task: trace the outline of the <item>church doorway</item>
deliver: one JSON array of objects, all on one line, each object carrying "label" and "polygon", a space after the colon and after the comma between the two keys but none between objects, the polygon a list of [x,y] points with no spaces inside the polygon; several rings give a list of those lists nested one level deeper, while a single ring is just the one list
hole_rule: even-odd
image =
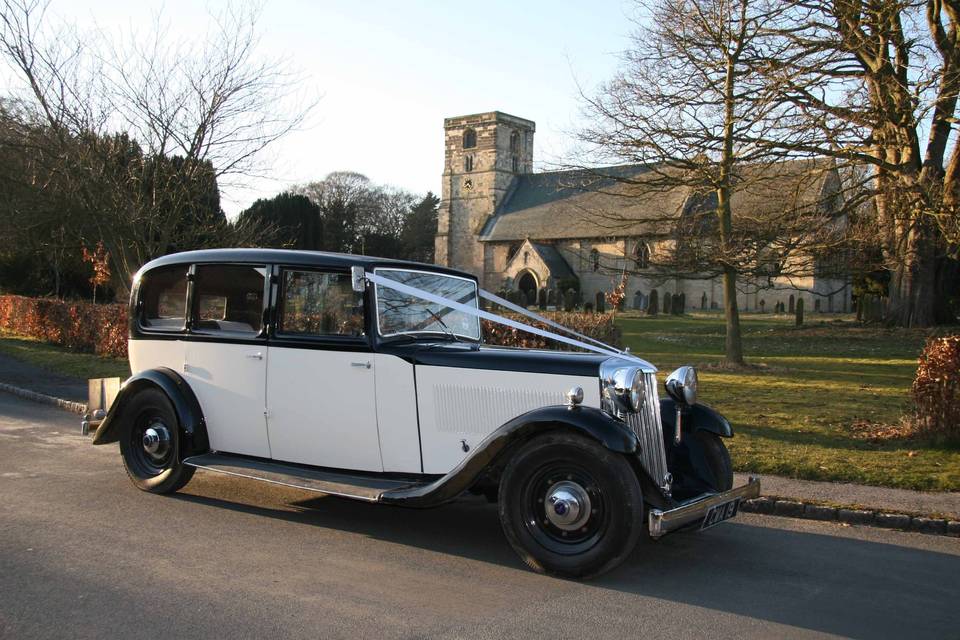
[{"label": "church doorway", "polygon": [[538,288],[535,276],[530,271],[526,271],[517,279],[517,284],[518,290],[522,291],[525,295],[526,299],[528,305],[536,304],[537,298],[537,290]]}]

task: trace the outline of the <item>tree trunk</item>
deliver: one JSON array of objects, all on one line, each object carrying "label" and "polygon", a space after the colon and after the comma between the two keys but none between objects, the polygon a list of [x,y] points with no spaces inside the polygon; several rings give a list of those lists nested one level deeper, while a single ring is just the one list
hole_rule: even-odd
[{"label": "tree trunk", "polygon": [[737,271],[732,267],[728,266],[724,268],[723,279],[725,324],[725,362],[729,364],[740,365],[744,364],[738,306],[737,301],[736,281]]},{"label": "tree trunk", "polygon": [[935,311],[937,295],[937,263],[935,253],[936,240],[931,232],[929,223],[922,215],[907,233],[907,237],[903,241],[905,249],[897,263],[893,266],[889,288],[889,309],[886,322],[891,325],[905,327],[926,327],[933,326],[937,320]]}]

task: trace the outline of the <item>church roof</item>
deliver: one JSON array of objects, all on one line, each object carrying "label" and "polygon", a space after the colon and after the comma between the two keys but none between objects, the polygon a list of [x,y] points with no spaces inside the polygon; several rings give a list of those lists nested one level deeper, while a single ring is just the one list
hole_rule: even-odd
[{"label": "church roof", "polygon": [[[562,171],[519,175],[513,181],[498,209],[487,221],[480,234],[480,241],[554,240],[622,236],[658,235],[669,232],[677,219],[696,210],[702,215],[712,198],[695,195],[693,187],[663,184],[663,173],[647,165],[623,165],[599,169]],[[818,160],[795,160],[748,167],[741,171],[741,186],[735,190],[731,204],[735,212],[750,212],[749,216],[762,218],[824,203],[824,185],[828,175],[837,175],[831,162]]]},{"label": "church roof", "polygon": [[569,264],[556,248],[552,245],[531,242],[530,244],[537,253],[548,269],[552,277],[559,280],[576,277]]}]

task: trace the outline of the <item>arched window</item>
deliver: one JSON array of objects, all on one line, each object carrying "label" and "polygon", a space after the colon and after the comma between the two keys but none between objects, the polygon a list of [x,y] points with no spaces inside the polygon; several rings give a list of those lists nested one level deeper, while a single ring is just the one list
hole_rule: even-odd
[{"label": "arched window", "polygon": [[518,154],[520,151],[520,135],[517,131],[513,131],[510,136],[510,151],[515,154]]},{"label": "arched window", "polygon": [[477,143],[477,139],[475,129],[469,128],[464,131],[463,135],[462,146],[464,149],[475,148]]},{"label": "arched window", "polygon": [[599,252],[595,247],[590,253],[594,272],[598,271],[600,267],[600,257]]},{"label": "arched window", "polygon": [[650,250],[648,245],[644,241],[639,241],[635,246],[633,254],[636,269],[647,269],[650,265]]},{"label": "arched window", "polygon": [[474,159],[473,155],[466,155],[464,159],[464,172],[473,172],[473,163]]}]

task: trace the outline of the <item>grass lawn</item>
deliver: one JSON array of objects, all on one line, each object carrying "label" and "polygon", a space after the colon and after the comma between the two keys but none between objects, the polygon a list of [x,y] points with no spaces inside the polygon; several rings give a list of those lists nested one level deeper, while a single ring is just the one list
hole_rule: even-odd
[{"label": "grass lawn", "polygon": [[91,354],[73,352],[65,348],[10,334],[0,332],[0,352],[51,371],[83,379],[105,377],[118,377],[125,379],[130,376],[129,364],[126,359],[102,357]]},{"label": "grass lawn", "polygon": [[848,316],[809,314],[804,328],[794,328],[792,316],[749,314],[741,317],[745,357],[756,368],[743,371],[725,370],[721,367],[724,338],[723,319],[717,314],[650,318],[627,312],[617,317],[625,344],[637,355],[653,362],[665,375],[679,364],[698,364],[701,384],[700,398],[723,413],[734,425],[735,437],[727,442],[736,469],[816,480],[832,480],[915,489],[960,491],[960,448],[912,440],[867,441],[853,437],[852,423],[859,421],[894,424],[911,408],[909,390],[925,335],[924,331],[861,327]]}]

